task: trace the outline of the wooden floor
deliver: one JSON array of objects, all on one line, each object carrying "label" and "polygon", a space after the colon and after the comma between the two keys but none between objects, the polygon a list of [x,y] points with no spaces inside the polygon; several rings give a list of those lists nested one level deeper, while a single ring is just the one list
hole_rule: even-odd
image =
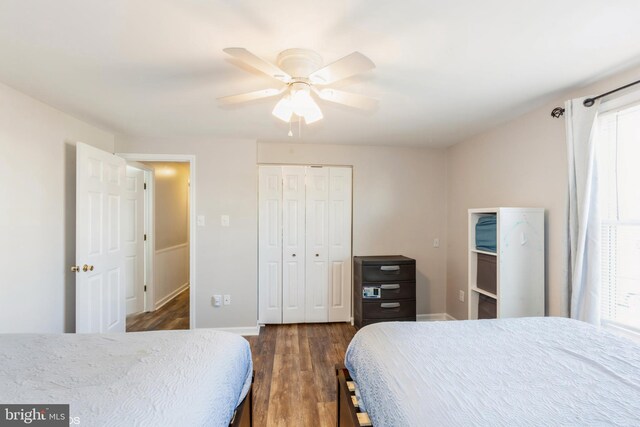
[{"label": "wooden floor", "polygon": [[136,314],[127,317],[126,322],[126,331],[131,332],[157,330],[166,330],[189,329],[189,287],[172,300],[156,311]]},{"label": "wooden floor", "polygon": [[262,328],[259,336],[246,337],[251,346],[255,372],[254,389],[254,426],[336,426],[336,389],[335,364],[343,362],[346,349],[355,332],[355,328],[347,323],[327,324],[268,325]]}]

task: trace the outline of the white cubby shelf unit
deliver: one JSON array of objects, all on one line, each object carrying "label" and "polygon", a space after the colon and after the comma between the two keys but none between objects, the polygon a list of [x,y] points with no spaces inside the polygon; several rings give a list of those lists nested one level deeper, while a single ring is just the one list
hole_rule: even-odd
[{"label": "white cubby shelf unit", "polygon": [[[497,208],[468,209],[468,284],[467,295],[469,319],[478,319],[478,307],[479,295],[484,295],[496,301],[496,318],[544,316],[545,310],[545,249],[544,208],[531,208],[499,207]],[[480,217],[492,215],[496,217],[496,253],[476,249],[476,225]],[[496,289],[495,293],[479,288],[477,284],[478,260],[479,253],[496,258]]]}]

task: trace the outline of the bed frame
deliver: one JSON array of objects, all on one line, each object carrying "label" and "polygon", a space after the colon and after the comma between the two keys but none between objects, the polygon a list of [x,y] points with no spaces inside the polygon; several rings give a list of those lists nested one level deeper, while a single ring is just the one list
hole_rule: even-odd
[{"label": "bed frame", "polygon": [[337,364],[335,368],[337,381],[337,407],[336,418],[338,427],[358,427],[373,426],[367,413],[360,411],[357,407],[357,400],[353,386],[353,381],[347,369],[341,364]]},{"label": "bed frame", "polygon": [[255,374],[254,370],[252,374],[251,385],[245,397],[235,410],[232,418],[230,422],[229,427],[253,427],[253,385]]}]

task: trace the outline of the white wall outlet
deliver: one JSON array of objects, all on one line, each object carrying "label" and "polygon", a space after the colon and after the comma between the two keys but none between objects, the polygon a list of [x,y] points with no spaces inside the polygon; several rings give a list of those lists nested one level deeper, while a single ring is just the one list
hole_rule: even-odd
[{"label": "white wall outlet", "polygon": [[205,216],[203,215],[198,215],[197,218],[197,225],[200,226],[204,226],[205,224]]},{"label": "white wall outlet", "polygon": [[459,290],[459,293],[458,298],[460,302],[464,302],[465,300],[465,291],[461,290]]},{"label": "white wall outlet", "polygon": [[230,305],[231,303],[231,296],[227,294],[225,294],[224,297],[224,305]]},{"label": "white wall outlet", "polygon": [[434,238],[433,243],[433,247],[435,248],[439,248],[440,246],[440,242],[439,238]]},{"label": "white wall outlet", "polygon": [[218,307],[220,307],[222,304],[222,296],[220,295],[214,295],[212,299],[212,302],[213,306]]},{"label": "white wall outlet", "polygon": [[229,227],[230,223],[230,219],[229,215],[221,215],[221,226],[225,227]]}]

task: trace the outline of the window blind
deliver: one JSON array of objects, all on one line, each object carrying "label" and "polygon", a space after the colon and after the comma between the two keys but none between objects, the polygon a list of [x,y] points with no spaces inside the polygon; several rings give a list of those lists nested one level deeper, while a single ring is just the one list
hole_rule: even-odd
[{"label": "window blind", "polygon": [[601,290],[601,314],[603,322],[640,332],[640,106],[636,105],[601,115],[598,120],[596,136],[598,173],[600,194],[601,236],[602,273]]}]

